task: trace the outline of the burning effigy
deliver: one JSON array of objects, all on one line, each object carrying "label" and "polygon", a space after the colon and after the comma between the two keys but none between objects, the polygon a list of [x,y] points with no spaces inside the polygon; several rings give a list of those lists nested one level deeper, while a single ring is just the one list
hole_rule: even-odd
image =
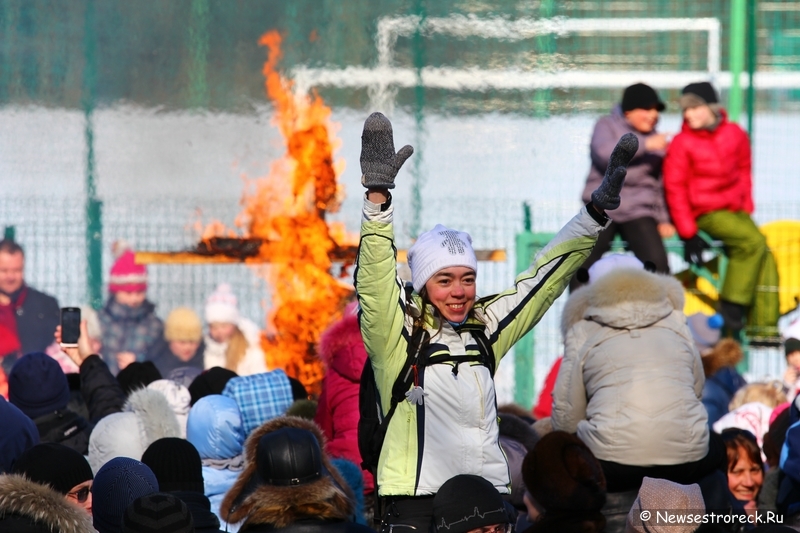
[{"label": "burning effigy", "polygon": [[352,288],[332,273],[333,263],[352,264],[355,258],[356,242],[348,237],[342,225],[326,221],[326,214],[337,212],[344,191],[337,180],[344,168],[343,162],[335,162],[332,154],[337,144],[333,134],[335,124],[330,121],[331,110],[317,94],[299,95],[293,91],[292,82],[276,70],[281,58],[281,35],[276,31],[271,31],[260,37],[259,44],[267,48],[268,56],[263,68],[267,96],[274,106],[273,122],[284,138],[286,151],[283,157],[273,162],[268,176],[247,180],[242,197],[243,209],[235,221],[236,231],[217,221],[207,225],[193,255],[218,257],[258,265],[257,271],[266,278],[272,289],[272,304],[262,341],[268,368],[280,368],[301,381],[313,396],[320,392],[324,368],[316,353],[316,344],[321,334],[342,309],[345,299],[352,294]]}]

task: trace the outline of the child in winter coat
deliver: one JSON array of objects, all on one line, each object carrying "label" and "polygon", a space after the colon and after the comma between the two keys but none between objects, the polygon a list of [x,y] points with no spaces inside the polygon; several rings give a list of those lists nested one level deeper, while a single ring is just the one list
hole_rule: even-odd
[{"label": "child in winter coat", "polygon": [[664,184],[668,208],[679,235],[683,239],[686,260],[699,265],[702,261],[702,250],[708,246],[698,232],[703,231],[724,244],[729,261],[721,293],[719,310],[728,329],[737,334],[743,327],[747,311],[753,308],[749,315],[748,330],[752,342],[768,343],[777,338],[777,322],[779,315],[778,290],[757,290],[758,286],[778,287],[778,274],[774,259],[767,248],[766,240],[751,218],[754,208],[752,193],[751,150],[747,134],[737,125],[728,121],[725,110],[720,107],[716,91],[708,82],[688,84],[682,91],[681,101],[684,117],[682,131],[672,140],[664,162]]},{"label": "child in winter coat", "polygon": [[[614,107],[610,114],[600,118],[595,125],[590,144],[591,166],[582,195],[583,202],[588,202],[592,192],[601,182],[606,171],[611,153],[618,139],[627,132],[636,135],[639,141],[638,149],[629,165],[625,183],[623,187],[620,207],[608,215],[613,221],[599,237],[596,245],[582,267],[587,269],[607,252],[616,234],[620,234],[628,243],[632,252],[643,262],[650,261],[655,265],[658,272],[669,273],[669,266],[662,238],[674,235],[665,204],[662,184],[660,180],[662,162],[669,137],[656,131],[660,113],[666,108],[654,89],[640,82],[628,87],[624,90],[620,104]],[[571,290],[578,288],[581,282],[574,278],[570,285]]]},{"label": "child in winter coat", "polygon": [[720,315],[709,316],[701,313],[695,313],[687,318],[687,324],[701,355],[706,380],[704,385],[702,401],[708,414],[709,428],[730,410],[729,405],[737,391],[747,384],[745,380],[738,372],[736,366],[743,358],[743,353],[741,347],[735,340],[728,338],[721,338],[722,319]]},{"label": "child in winter coat", "polygon": [[152,361],[162,376],[167,376],[175,369],[186,367],[195,368],[200,370],[204,369],[204,348],[202,328],[202,323],[199,317],[192,309],[185,307],[178,307],[169,314],[166,321],[164,331],[164,337],[147,355],[147,360]]},{"label": "child in winter coat", "polygon": [[220,512],[220,505],[224,496],[233,485],[244,467],[243,447],[246,436],[238,406],[233,399],[221,395],[213,394],[204,397],[197,401],[189,412],[187,423],[186,437],[196,448],[201,457],[205,492],[211,503],[211,510],[219,517],[223,529],[235,533],[238,529],[237,525],[225,523],[226,515]]},{"label": "child in winter coat", "polygon": [[220,367],[236,372],[240,376],[244,376],[266,372],[265,356],[260,345],[260,331],[257,325],[239,314],[237,298],[232,292],[230,285],[224,283],[219,285],[206,301],[205,312],[205,319],[208,326],[208,333],[205,337],[205,369]]},{"label": "child in winter coat", "polygon": [[102,332],[103,357],[114,375],[131,363],[137,361],[144,361],[146,356],[163,337],[163,323],[155,314],[155,305],[146,299],[147,281],[146,266],[136,264],[134,253],[123,244],[116,243],[114,251],[117,258],[111,270],[109,284],[109,298],[104,307],[99,313]]},{"label": "child in winter coat", "polygon": [[[420,236],[408,252],[413,291],[407,291],[397,272],[392,199],[389,191],[401,166],[414,150],[408,145],[395,154],[391,122],[380,113],[373,113],[366,121],[362,136],[361,168],[363,184],[367,189],[362,212],[361,236],[355,281],[360,308],[360,326],[384,415],[395,406],[379,454],[376,478],[379,494],[388,501],[382,520],[384,531],[401,525],[427,532],[433,516],[432,497],[447,480],[459,474],[481,475],[503,494],[509,493],[510,478],[507,460],[500,447],[494,381],[489,366],[496,366],[520,338],[534,327],[585,260],[608,221],[604,210],[618,207],[627,164],[638,148],[635,135],[624,135],[613,152],[605,178],[586,205],[535,258],[529,270],[519,275],[511,288],[495,296],[478,299],[476,285],[478,264],[469,234],[438,225]],[[391,393],[397,379],[409,379],[406,395],[394,404]],[[404,369],[410,346],[419,356],[411,369]],[[412,338],[424,338],[412,346]]]}]

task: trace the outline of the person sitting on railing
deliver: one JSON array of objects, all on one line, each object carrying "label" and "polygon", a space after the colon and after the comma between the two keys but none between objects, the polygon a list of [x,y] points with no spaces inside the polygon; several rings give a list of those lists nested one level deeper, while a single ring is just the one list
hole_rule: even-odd
[{"label": "person sitting on railing", "polygon": [[686,261],[697,264],[702,264],[702,250],[709,245],[697,232],[701,230],[714,239],[722,241],[729,260],[724,282],[720,295],[719,310],[727,327],[736,337],[743,328],[746,314],[749,309],[748,332],[753,342],[768,343],[777,337],[777,320],[779,316],[778,292],[768,288],[777,287],[778,275],[774,259],[767,248],[766,239],[750,217],[754,209],[751,172],[751,150],[747,134],[737,125],[728,121],[725,110],[721,108],[716,91],[708,82],[688,84],[683,90],[680,101],[684,118],[682,130],[670,144],[664,163],[664,185],[668,207],[679,235],[684,241]]},{"label": "person sitting on railing", "polygon": [[[675,230],[669,220],[660,179],[661,167],[668,139],[666,134],[656,132],[659,114],[666,107],[653,88],[641,83],[625,88],[620,105],[616,106],[609,115],[600,118],[595,125],[590,144],[591,166],[582,197],[584,203],[589,201],[592,191],[596,189],[602,180],[615,144],[622,135],[633,132],[637,137],[640,145],[628,168],[628,173],[622,190],[620,207],[609,214],[612,222],[607,229],[600,234],[597,244],[583,266],[586,270],[607,252],[616,234],[620,234],[636,257],[643,262],[651,261],[659,273],[669,273],[669,266],[662,238],[673,237]],[[574,277],[570,284],[570,289],[574,290],[582,284]]]}]

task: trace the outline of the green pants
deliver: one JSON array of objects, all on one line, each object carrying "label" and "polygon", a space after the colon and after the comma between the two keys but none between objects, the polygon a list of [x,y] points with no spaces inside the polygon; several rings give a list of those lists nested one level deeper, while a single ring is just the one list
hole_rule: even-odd
[{"label": "green pants", "polygon": [[755,332],[764,328],[763,334],[773,334],[779,317],[778,271],[774,258],[767,247],[766,239],[747,213],[722,210],[704,214],[697,219],[698,228],[724,244],[728,262],[724,283],[720,295],[721,299],[750,308],[747,329]]}]

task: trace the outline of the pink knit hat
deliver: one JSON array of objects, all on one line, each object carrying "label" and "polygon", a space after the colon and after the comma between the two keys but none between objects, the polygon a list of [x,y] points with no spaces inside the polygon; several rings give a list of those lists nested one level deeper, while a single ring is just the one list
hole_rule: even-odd
[{"label": "pink knit hat", "polygon": [[147,287],[147,271],[145,266],[136,264],[134,252],[123,242],[118,242],[113,244],[113,252],[116,258],[115,262],[111,269],[109,283],[109,292],[114,293],[122,291],[127,292],[139,292],[146,291]]}]

